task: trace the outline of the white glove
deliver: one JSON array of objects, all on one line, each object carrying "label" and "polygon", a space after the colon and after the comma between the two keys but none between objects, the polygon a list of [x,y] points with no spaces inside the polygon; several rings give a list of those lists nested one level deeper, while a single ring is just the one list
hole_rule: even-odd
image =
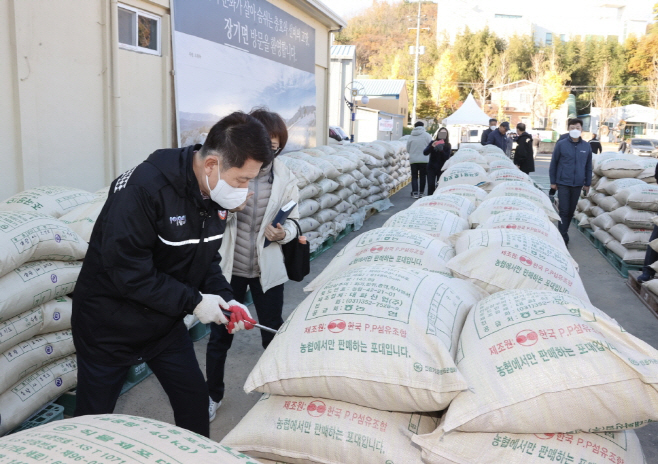
[{"label": "white glove", "polygon": [[205,324],[213,322],[215,323],[228,324],[228,319],[222,312],[222,308],[227,310],[229,306],[220,296],[211,294],[202,294],[202,300],[193,311],[193,314],[198,318],[200,322]]},{"label": "white glove", "polygon": [[234,334],[240,330],[252,330],[256,321],[252,317],[247,307],[235,300],[231,300],[228,304],[232,313],[230,320],[227,328],[230,334]]}]

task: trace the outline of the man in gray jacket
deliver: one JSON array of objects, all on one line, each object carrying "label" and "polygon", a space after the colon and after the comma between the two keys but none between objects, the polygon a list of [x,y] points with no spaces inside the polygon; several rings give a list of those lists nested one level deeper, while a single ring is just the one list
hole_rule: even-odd
[{"label": "man in gray jacket", "polygon": [[[419,198],[423,196],[427,177],[427,169],[428,157],[423,154],[424,150],[432,141],[431,135],[425,131],[424,124],[422,121],[417,121],[411,133],[406,146],[410,159],[411,172],[412,194],[413,198]],[[418,183],[418,177],[420,177],[420,190]]]},{"label": "man in gray jacket", "polygon": [[560,223],[558,227],[566,245],[569,241],[568,230],[582,189],[586,194],[590,188],[592,176],[592,150],[590,144],[581,138],[582,128],[582,119],[569,119],[569,137],[558,141],[553,152],[549,170],[551,188],[558,191]]}]

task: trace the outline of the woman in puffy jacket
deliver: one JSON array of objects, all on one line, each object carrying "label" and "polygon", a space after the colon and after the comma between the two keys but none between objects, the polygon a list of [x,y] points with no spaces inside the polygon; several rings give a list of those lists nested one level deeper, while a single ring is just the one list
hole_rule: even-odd
[{"label": "woman in puffy jacket", "polygon": [[437,182],[441,174],[445,162],[450,158],[451,152],[451,145],[449,141],[449,134],[447,128],[443,127],[437,133],[435,140],[433,141],[424,149],[423,154],[430,157],[427,169],[428,191],[428,195],[432,195],[435,190]]},{"label": "woman in puffy jacket", "polygon": [[[288,134],[285,122],[278,114],[259,108],[249,113],[264,125],[270,135],[275,156],[273,163],[262,167],[258,176],[249,182],[249,191],[253,193],[241,211],[229,214],[220,252],[222,272],[231,283],[235,299],[243,304],[249,286],[260,325],[278,330],[283,323],[282,316],[284,285],[288,278],[284,263],[281,245],[290,242],[297,234],[296,226],[290,219],[273,227],[271,223],[281,208],[291,201],[299,202],[299,194],[296,177],[277,156],[286,145]],[[224,370],[227,353],[232,343],[233,337],[222,324],[212,324],[206,357],[206,372],[210,395],[209,417],[212,422],[224,395]],[[272,333],[261,331],[262,345],[265,349],[274,337]],[[288,218],[299,220],[298,207],[294,207]],[[266,238],[272,243],[264,247]]]}]

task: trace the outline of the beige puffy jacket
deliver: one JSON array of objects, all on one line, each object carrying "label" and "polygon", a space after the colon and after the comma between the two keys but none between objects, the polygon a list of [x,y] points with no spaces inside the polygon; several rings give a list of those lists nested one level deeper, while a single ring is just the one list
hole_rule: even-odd
[{"label": "beige puffy jacket", "polygon": [[[257,238],[257,255],[260,271],[260,281],[264,292],[289,280],[284,264],[281,245],[289,242],[297,235],[296,225],[291,221],[287,221],[282,225],[286,231],[286,237],[279,242],[273,242],[265,249],[264,244],[266,226],[272,222],[281,208],[291,200],[299,203],[299,191],[297,185],[297,179],[282,161],[275,159],[273,163],[274,178],[270,197]],[[231,280],[234,262],[234,254],[237,235],[237,214],[229,214],[220,251],[222,271],[227,280]],[[288,217],[298,220],[300,215],[296,206]]]}]

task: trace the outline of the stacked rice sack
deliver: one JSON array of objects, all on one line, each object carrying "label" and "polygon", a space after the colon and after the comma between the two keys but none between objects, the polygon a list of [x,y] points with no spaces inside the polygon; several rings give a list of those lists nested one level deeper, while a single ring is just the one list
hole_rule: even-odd
[{"label": "stacked rice sack", "polygon": [[641,463],[645,459],[633,429],[658,419],[658,351],[624,331],[615,321],[590,304],[577,270],[555,226],[555,214],[545,194],[519,180],[498,183],[489,193],[471,184],[450,184],[391,217],[382,228],[369,231],[351,241],[305,290],[313,292],[293,312],[248,377],[244,390],[264,392],[260,400],[222,443],[259,458],[289,463],[416,462],[451,464],[530,464],[550,462],[601,464],[608,462]]},{"label": "stacked rice sack", "polygon": [[519,170],[500,148],[492,145],[487,145],[478,150],[474,148],[461,148],[444,164],[442,173],[437,184],[439,188],[452,185],[467,184],[480,187],[488,192],[500,183],[511,181],[524,182],[532,186],[532,181],[529,176]]},{"label": "stacked rice sack", "polygon": [[311,244],[311,252],[320,247],[324,241],[341,233],[349,224],[353,224],[357,214],[387,198],[392,190],[409,179],[408,156],[404,142],[384,142],[378,141],[367,144],[359,144],[324,146],[279,155],[279,159],[285,163],[297,177],[300,194],[299,212],[301,229]]},{"label": "stacked rice sack", "polygon": [[80,190],[61,187],[41,187],[20,193],[0,203],[0,373],[0,436],[13,429],[46,404],[75,385],[77,368],[71,331],[72,300],[66,296],[73,291],[81,268],[81,261],[87,250],[87,241],[60,219],[68,212],[85,205],[94,200],[94,194]]},{"label": "stacked rice sack", "polygon": [[114,414],[90,415],[52,422],[0,438],[0,458],[3,463],[15,463],[24,462],[27,457],[35,461],[54,463],[71,462],[97,463],[102,462],[123,462],[133,464],[172,463],[219,464],[260,464],[261,462],[228,447],[223,446],[207,438],[167,423],[142,417]]},{"label": "stacked rice sack", "polygon": [[613,152],[605,152],[593,158],[593,174],[592,187],[588,195],[579,200],[575,217],[581,227],[591,227],[593,236],[624,261],[630,264],[642,264],[653,227],[652,218],[658,214],[658,187],[655,183],[654,173],[657,159]]}]

